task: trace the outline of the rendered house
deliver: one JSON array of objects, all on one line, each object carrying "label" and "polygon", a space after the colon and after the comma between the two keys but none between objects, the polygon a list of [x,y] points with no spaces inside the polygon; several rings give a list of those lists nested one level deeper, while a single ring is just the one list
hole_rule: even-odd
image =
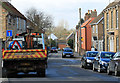
[{"label": "rendered house", "polygon": [[120,0],[115,0],[115,1],[111,3],[105,8],[103,12],[104,16],[104,28],[105,32],[104,30],[105,40],[105,51],[117,52],[120,51],[120,45],[119,47],[120,43],[120,39],[119,41],[120,37],[120,18],[119,20],[120,16]]}]

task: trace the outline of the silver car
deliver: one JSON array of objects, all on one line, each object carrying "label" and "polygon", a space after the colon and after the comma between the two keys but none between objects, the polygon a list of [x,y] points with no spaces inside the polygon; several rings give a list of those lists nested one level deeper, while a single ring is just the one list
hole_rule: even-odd
[{"label": "silver car", "polygon": [[117,52],[113,57],[109,63],[108,66],[107,70],[107,74],[110,75],[113,73],[116,75],[114,76],[119,76],[120,74],[120,52]]}]

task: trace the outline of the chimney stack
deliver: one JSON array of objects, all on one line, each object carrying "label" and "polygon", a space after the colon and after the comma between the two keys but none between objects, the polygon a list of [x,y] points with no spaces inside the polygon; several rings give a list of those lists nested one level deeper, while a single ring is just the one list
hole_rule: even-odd
[{"label": "chimney stack", "polygon": [[97,12],[95,8],[94,11],[91,12],[91,17],[97,17]]},{"label": "chimney stack", "polygon": [[119,2],[120,0],[116,0],[113,2]]}]

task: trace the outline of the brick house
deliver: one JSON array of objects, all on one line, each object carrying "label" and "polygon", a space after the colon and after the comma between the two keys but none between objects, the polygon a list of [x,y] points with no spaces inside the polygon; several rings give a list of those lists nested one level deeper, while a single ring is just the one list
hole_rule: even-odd
[{"label": "brick house", "polygon": [[88,20],[81,25],[81,39],[82,37],[81,41],[81,45],[82,49],[86,49],[84,50],[89,51],[91,50],[91,37],[92,39],[91,30],[91,26],[89,24],[96,18],[89,18]]},{"label": "brick house", "polygon": [[103,12],[104,16],[104,27],[105,33],[104,31],[105,37],[105,51],[109,51],[114,52],[120,51],[120,45],[119,47],[120,43],[120,40],[119,42],[120,36],[120,18],[119,20],[120,16],[120,0],[115,0],[115,1],[111,3],[105,8]]},{"label": "brick house", "polygon": [[[92,37],[91,32],[91,25],[89,25],[95,18],[96,16],[97,18],[97,13],[96,8],[94,11],[90,10],[92,11],[88,10],[89,11],[85,14],[84,19],[85,22],[81,25],[81,30],[78,24],[76,27],[75,38],[75,52],[78,52],[79,54],[79,49],[81,49],[83,51],[90,51],[91,49],[91,41]],[[80,45],[80,38],[81,40],[81,48]],[[80,31],[81,33],[81,39],[80,36]]]},{"label": "brick house", "polygon": [[92,35],[92,40],[91,38],[92,41],[92,45],[91,43],[92,47],[93,47],[97,49],[99,51],[103,51],[103,18],[104,20],[103,15],[101,12],[91,23],[91,25],[90,23],[92,30],[91,28]]},{"label": "brick house", "polygon": [[[91,43],[92,35],[91,31],[91,27],[90,23],[95,19],[96,16],[97,18],[97,13],[96,8],[93,12],[91,9],[91,13],[88,9],[88,14],[85,14],[85,16],[86,18],[86,15],[90,15],[90,17],[86,19],[85,20],[85,21],[81,26],[81,48],[87,51],[91,51],[91,45],[92,47]],[[80,33],[80,32],[79,31],[79,33]]]},{"label": "brick house", "polygon": [[60,38],[58,41],[58,48],[62,49],[61,50],[67,46],[66,41],[64,38]]},{"label": "brick house", "polygon": [[7,2],[2,2],[2,4],[0,8],[0,12],[1,14],[0,19],[2,23],[2,25],[0,25],[0,38],[3,38],[3,41],[6,41],[7,39],[6,34],[6,30],[12,30],[13,32],[12,31],[13,35],[13,39],[16,35],[17,34],[27,33],[26,32],[26,28],[27,24],[25,16],[18,11],[11,3]]}]

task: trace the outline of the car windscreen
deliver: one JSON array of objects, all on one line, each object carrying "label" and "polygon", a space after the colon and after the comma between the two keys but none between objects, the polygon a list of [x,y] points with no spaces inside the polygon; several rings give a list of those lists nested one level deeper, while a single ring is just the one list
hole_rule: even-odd
[{"label": "car windscreen", "polygon": [[58,49],[56,47],[52,47],[52,49]]},{"label": "car windscreen", "polygon": [[114,56],[116,54],[114,53],[101,53],[101,58],[110,58]]},{"label": "car windscreen", "polygon": [[87,57],[97,57],[95,56],[99,53],[97,52],[89,52],[88,54],[87,52]]},{"label": "car windscreen", "polygon": [[65,48],[64,52],[72,52],[72,50],[66,49]]}]

